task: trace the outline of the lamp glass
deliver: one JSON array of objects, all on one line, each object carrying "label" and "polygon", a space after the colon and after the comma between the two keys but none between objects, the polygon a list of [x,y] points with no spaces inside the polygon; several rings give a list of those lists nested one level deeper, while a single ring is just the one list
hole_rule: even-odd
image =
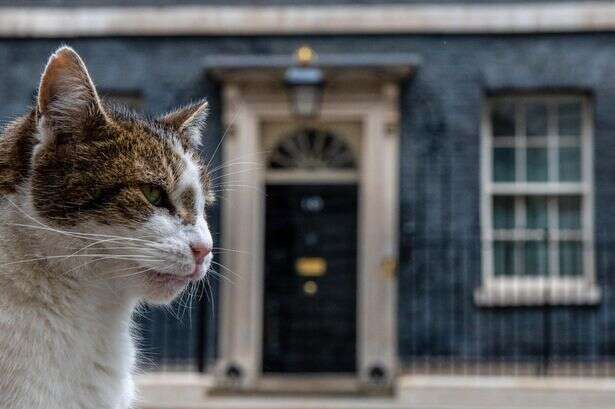
[{"label": "lamp glass", "polygon": [[319,86],[311,85],[295,85],[290,88],[292,111],[297,115],[303,117],[312,117],[316,116],[319,110],[320,106],[321,90]]}]

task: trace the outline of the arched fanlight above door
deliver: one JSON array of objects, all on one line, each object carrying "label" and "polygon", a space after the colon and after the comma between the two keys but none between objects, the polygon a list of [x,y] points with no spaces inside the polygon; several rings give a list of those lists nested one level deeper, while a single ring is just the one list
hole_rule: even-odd
[{"label": "arched fanlight above door", "polygon": [[272,170],[347,170],[356,169],[357,165],[356,154],[351,146],[341,137],[329,131],[313,128],[308,128],[295,131],[280,139],[273,148],[268,159],[268,168]]}]

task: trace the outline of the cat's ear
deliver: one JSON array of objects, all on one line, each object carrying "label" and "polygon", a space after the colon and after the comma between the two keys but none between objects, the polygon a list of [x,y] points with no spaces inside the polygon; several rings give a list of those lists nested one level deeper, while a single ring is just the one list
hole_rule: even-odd
[{"label": "cat's ear", "polygon": [[70,134],[83,132],[87,124],[94,124],[98,120],[105,120],[105,115],[98,95],[84,63],[80,57],[72,48],[64,46],[58,49],[50,58],[42,76],[39,88],[37,102],[37,113],[43,124],[43,134],[49,131],[52,135],[57,133]]},{"label": "cat's ear", "polygon": [[185,141],[191,146],[197,148],[201,143],[202,137],[201,133],[206,121],[208,114],[208,102],[203,99],[195,103],[185,106],[165,115],[158,120],[169,125],[178,131],[181,135],[185,137]]}]

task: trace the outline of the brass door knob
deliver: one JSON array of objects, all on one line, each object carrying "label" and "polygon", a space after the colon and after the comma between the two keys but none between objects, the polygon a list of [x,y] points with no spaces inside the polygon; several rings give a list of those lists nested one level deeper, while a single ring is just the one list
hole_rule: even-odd
[{"label": "brass door knob", "polygon": [[388,256],[383,258],[382,262],[380,267],[382,275],[386,278],[390,279],[395,278],[397,272],[397,268],[398,264],[396,258],[392,256]]}]

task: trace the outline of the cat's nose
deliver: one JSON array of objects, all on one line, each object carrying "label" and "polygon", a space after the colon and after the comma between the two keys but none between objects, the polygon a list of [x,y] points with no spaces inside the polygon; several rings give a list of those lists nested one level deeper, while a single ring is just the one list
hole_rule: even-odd
[{"label": "cat's nose", "polygon": [[195,263],[198,265],[202,264],[207,255],[211,253],[211,247],[204,243],[200,242],[201,243],[195,243],[190,246],[193,255],[195,260]]}]

